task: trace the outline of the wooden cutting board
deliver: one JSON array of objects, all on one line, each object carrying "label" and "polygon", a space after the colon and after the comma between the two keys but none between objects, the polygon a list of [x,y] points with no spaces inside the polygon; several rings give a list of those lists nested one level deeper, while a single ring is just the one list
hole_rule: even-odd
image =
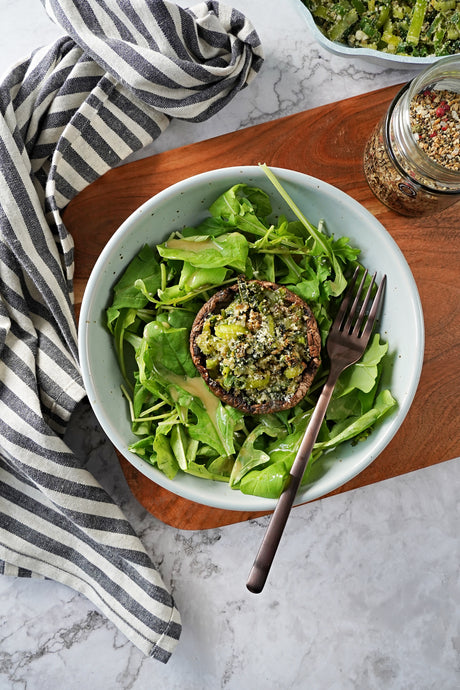
[{"label": "wooden cutting board", "polygon": [[[390,87],[156,155],[110,171],[79,194],[68,206],[63,218],[75,241],[75,290],[77,316],[87,279],[98,256],[109,237],[137,207],[164,188],[192,175],[220,167],[256,164],[260,162],[303,172],[333,184],[357,200],[379,219],[400,246],[413,272],[423,304],[426,333],[426,345],[423,371],[414,402],[404,423],[391,443],[365,471],[333,493],[339,493],[460,456],[459,369],[460,332],[459,317],[460,292],[459,267],[460,202],[436,216],[419,219],[406,218],[387,209],[372,194],[363,175],[362,160],[364,146],[374,126],[384,113],[399,87]],[[246,520],[262,514],[234,512],[205,507],[175,496],[151,481],[120,457],[122,469],[133,494],[146,509],[163,522],[182,529],[206,529]]]}]

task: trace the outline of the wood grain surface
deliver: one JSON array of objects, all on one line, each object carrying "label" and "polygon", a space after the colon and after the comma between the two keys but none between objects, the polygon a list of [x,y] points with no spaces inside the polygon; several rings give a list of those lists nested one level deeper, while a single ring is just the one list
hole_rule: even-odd
[{"label": "wood grain surface", "polygon": [[[399,87],[390,87],[156,155],[110,171],[79,194],[68,206],[63,218],[75,241],[75,292],[77,317],[86,282],[100,252],[108,239],[124,220],[143,202],[166,187],[192,175],[221,167],[256,164],[261,162],[306,173],[331,183],[357,200],[379,219],[398,244],[411,268],[420,293],[424,313],[426,336],[424,364],[420,382],[412,407],[393,441],[367,469],[333,493],[340,493],[460,456],[459,355],[460,332],[459,317],[460,292],[459,267],[460,202],[436,215],[420,219],[403,217],[388,209],[375,198],[367,185],[362,168],[362,157],[365,144],[373,128],[385,111]],[[206,529],[246,520],[262,514],[219,510],[196,504],[176,496],[158,486],[120,457],[122,469],[133,494],[146,509],[163,522],[182,529]]]}]

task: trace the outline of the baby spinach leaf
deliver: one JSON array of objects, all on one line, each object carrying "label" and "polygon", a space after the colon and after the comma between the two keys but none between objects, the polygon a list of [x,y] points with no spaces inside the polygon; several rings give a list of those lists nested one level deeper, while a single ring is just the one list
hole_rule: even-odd
[{"label": "baby spinach leaf", "polygon": [[130,308],[123,308],[117,311],[116,320],[112,324],[112,329],[114,340],[115,349],[123,377],[127,382],[128,380],[127,362],[124,351],[124,345],[126,338],[126,331],[136,322],[137,310]]},{"label": "baby spinach leaf", "polygon": [[177,259],[188,262],[194,267],[208,269],[219,268],[227,266],[232,267],[239,271],[244,271],[248,254],[248,242],[242,234],[234,232],[210,239],[202,236],[189,237],[184,239],[171,238],[157,247],[159,254],[166,259]]},{"label": "baby spinach leaf", "polygon": [[157,432],[153,443],[154,459],[159,468],[169,479],[173,479],[176,475],[179,469],[179,465],[172,451],[170,443],[167,437],[161,433]]},{"label": "baby spinach leaf", "polygon": [[255,495],[267,498],[278,498],[289,481],[289,473],[282,461],[278,461],[269,465],[263,469],[259,470],[253,470],[243,477],[238,487],[242,493],[247,494]]},{"label": "baby spinach leaf", "polygon": [[220,285],[226,279],[227,270],[225,267],[209,268],[197,268],[188,262],[184,262],[179,282],[179,287],[186,292],[189,292],[205,286],[213,287],[212,286]]},{"label": "baby spinach leaf", "polygon": [[209,472],[214,475],[219,475],[223,481],[228,482],[232,470],[233,464],[233,460],[232,456],[220,456],[210,461],[206,466]]},{"label": "baby spinach leaf", "polygon": [[241,411],[219,402],[216,408],[215,415],[215,422],[221,438],[225,453],[225,455],[232,455],[235,451],[234,440],[236,431],[240,428],[241,422],[244,416]]},{"label": "baby spinach leaf", "polygon": [[177,424],[172,427],[170,437],[171,435],[170,445],[179,466],[182,470],[186,470],[188,464],[187,455],[190,442],[190,438],[185,428],[182,424]]},{"label": "baby spinach leaf", "polygon": [[160,267],[154,251],[149,245],[145,245],[134,259],[130,263],[120,279],[113,288],[114,294],[113,302],[107,311],[107,315],[109,328],[118,317],[120,309],[129,308],[139,309],[147,304],[147,300],[145,296],[136,285],[136,281],[142,280],[146,290],[153,295],[161,286]]},{"label": "baby spinach leaf", "polygon": [[209,217],[204,219],[201,223],[196,226],[183,228],[181,232],[182,237],[187,238],[195,236],[202,235],[209,237],[218,237],[218,236],[229,232],[229,224],[223,219],[219,217]]},{"label": "baby spinach leaf", "polygon": [[189,347],[189,330],[185,328],[173,328],[164,323],[157,321],[153,321],[145,326],[144,333],[144,337],[147,347],[144,353],[144,359],[148,357],[149,363],[149,367],[154,369],[163,368],[168,370],[179,376],[189,376],[193,377],[198,374],[191,358]]}]

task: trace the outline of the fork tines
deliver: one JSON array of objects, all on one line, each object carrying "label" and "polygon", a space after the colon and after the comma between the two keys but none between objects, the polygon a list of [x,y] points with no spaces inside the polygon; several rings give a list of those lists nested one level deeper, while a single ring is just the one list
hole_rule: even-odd
[{"label": "fork tines", "polygon": [[[363,275],[353,300],[355,284],[361,267],[357,267],[349,283],[347,293],[340,307],[336,322],[339,326],[340,331],[359,337],[367,337],[372,329],[379,304],[381,294],[385,286],[386,279],[386,275],[384,275],[373,300],[370,310],[368,310],[369,305],[376,280],[376,272],[372,275],[371,280],[361,305],[359,306],[365,284],[368,277],[368,270],[364,269]],[[353,303],[348,313],[348,308],[352,298]]]}]

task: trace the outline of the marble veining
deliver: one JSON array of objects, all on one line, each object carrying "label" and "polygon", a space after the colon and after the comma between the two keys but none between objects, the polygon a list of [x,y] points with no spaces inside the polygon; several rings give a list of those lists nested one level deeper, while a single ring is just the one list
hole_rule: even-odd
[{"label": "marble veining", "polygon": [[[170,528],[148,514],[130,494],[115,455],[86,404],[74,416],[68,435],[69,443],[122,508],[173,592],[183,619],[183,632],[179,646],[166,666],[145,657],[82,596],[53,581],[0,578],[0,690],[79,690],[90,686],[98,689],[235,690],[458,690],[460,686],[460,542],[458,538],[460,463],[456,460],[294,509],[264,592],[257,596],[247,593],[245,581],[266,526],[267,517],[208,531],[190,532]],[[239,0],[233,4],[249,16],[259,32],[267,58],[258,78],[216,117],[200,125],[174,121],[158,141],[141,154],[149,155],[410,79],[415,72],[357,61],[353,63],[327,53],[312,40],[300,20],[293,0]],[[19,58],[62,34],[50,21],[40,3],[28,0],[0,0],[0,71],[1,75]]]}]

